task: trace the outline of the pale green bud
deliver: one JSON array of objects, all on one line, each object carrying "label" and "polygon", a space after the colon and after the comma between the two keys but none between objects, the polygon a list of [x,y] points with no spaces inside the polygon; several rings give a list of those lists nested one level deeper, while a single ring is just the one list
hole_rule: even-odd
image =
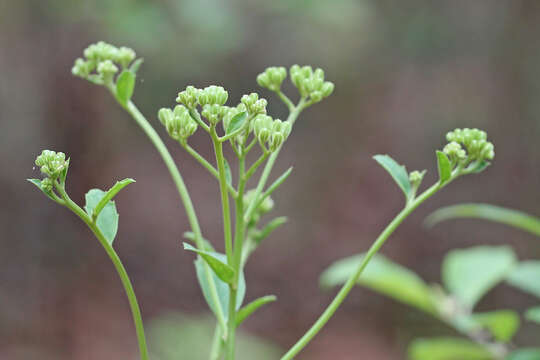
[{"label": "pale green bud", "polygon": [[[466,156],[468,161],[479,161],[492,160],[494,157],[494,147],[492,143],[488,141],[486,132],[478,129],[473,129],[465,128],[463,129],[456,129],[448,133],[446,137],[451,143],[454,142],[464,146],[466,150]],[[463,157],[461,152],[459,156]]]},{"label": "pale green bud", "polygon": [[197,105],[198,101],[198,97],[200,93],[202,90],[196,88],[192,86],[188,86],[184,91],[178,93],[178,97],[176,98],[176,102],[183,104],[185,106],[189,109],[194,109]]},{"label": "pale green bud", "polygon": [[416,171],[412,171],[409,175],[409,180],[413,188],[417,189],[421,183],[423,179],[426,172],[426,170],[420,171],[414,170]]},{"label": "pale green bud", "polygon": [[283,67],[269,67],[262,73],[257,76],[257,82],[260,86],[268,89],[272,91],[278,91],[280,88],[282,83],[287,75],[287,70]]},{"label": "pale green bud", "polygon": [[97,43],[89,45],[84,51],[84,54],[87,59],[97,61],[95,62],[100,62],[105,60],[109,60],[113,61],[117,59],[118,53],[118,48],[110,44],[101,41]]},{"label": "pale green bud", "polygon": [[203,107],[206,105],[218,105],[220,106],[225,104],[228,98],[228,94],[223,87],[219,86],[212,85],[205,88],[199,93],[198,100],[199,104]]},{"label": "pale green bud", "polygon": [[127,68],[131,62],[135,59],[136,55],[134,50],[130,48],[126,47],[120,47],[117,51],[115,60],[124,68]]},{"label": "pale green bud", "polygon": [[228,108],[218,104],[208,104],[204,105],[203,110],[201,113],[204,117],[208,119],[208,121],[214,125],[215,125],[222,119],[223,115],[227,112]]},{"label": "pale green bud", "polygon": [[449,143],[443,148],[443,151],[449,158],[452,162],[459,162],[465,159],[466,157],[466,153],[465,151],[460,144],[454,141],[453,141]]},{"label": "pale green bud", "polygon": [[44,178],[41,182],[41,189],[45,191],[46,192],[51,192],[53,189],[53,185],[54,183],[52,179],[48,177],[46,178]]},{"label": "pale green bud", "polygon": [[181,104],[174,107],[174,111],[168,108],[163,108],[159,110],[158,115],[159,120],[165,127],[169,135],[175,140],[183,142],[197,130],[198,126],[195,120],[192,119],[187,108]]},{"label": "pale green bud", "polygon": [[118,67],[110,60],[107,60],[100,62],[97,67],[97,72],[102,78],[105,83],[112,81],[113,78],[115,73],[118,72]]},{"label": "pale green bud", "polygon": [[334,89],[334,84],[324,80],[324,71],[318,67],[314,72],[311,66],[305,66],[301,67],[297,65],[293,65],[290,70],[291,81],[299,91],[302,97],[309,98],[312,103],[318,102],[332,93]]},{"label": "pale green bud", "polygon": [[259,95],[256,93],[252,93],[248,95],[243,95],[241,99],[241,103],[246,107],[248,113],[252,115],[266,114],[266,110],[267,102],[264,98],[259,99]]},{"label": "pale green bud", "polygon": [[91,61],[86,61],[81,58],[77,58],[75,62],[73,67],[72,68],[72,74],[79,77],[84,78],[86,78],[95,70],[96,66],[95,62]]},{"label": "pale green bud", "polygon": [[263,144],[267,142],[272,132],[273,120],[270,116],[266,115],[258,115],[252,122],[253,131],[255,135],[261,144]]},{"label": "pale green bud", "polygon": [[41,172],[51,178],[54,179],[58,178],[67,167],[69,166],[69,162],[67,161],[64,153],[47,150],[43,150],[41,154],[35,159],[35,164],[40,167]]}]

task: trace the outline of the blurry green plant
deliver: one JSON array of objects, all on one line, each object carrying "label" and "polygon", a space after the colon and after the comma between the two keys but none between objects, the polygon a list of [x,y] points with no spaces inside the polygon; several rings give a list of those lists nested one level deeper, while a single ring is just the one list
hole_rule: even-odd
[{"label": "blurry green plant", "polygon": [[[77,59],[72,70],[73,74],[108,89],[120,105],[129,113],[155,146],[166,165],[176,186],[186,211],[191,230],[184,235],[192,243],[184,243],[184,249],[196,253],[195,270],[204,297],[217,322],[214,339],[210,347],[210,359],[235,359],[236,330],[241,323],[261,306],[276,300],[275,296],[270,295],[256,299],[242,307],[246,290],[244,267],[251,254],[265,238],[286,221],[285,217],[276,217],[263,226],[259,224],[262,216],[273,209],[272,193],[290,176],[291,168],[267,185],[274,164],[298,117],[303,110],[329,96],[333,91],[335,85],[325,79],[323,70],[305,66],[293,65],[288,71],[282,67],[270,67],[257,76],[257,84],[275,93],[290,112],[285,122],[266,114],[267,101],[255,93],[243,95],[240,104],[227,107],[228,93],[223,87],[213,85],[202,89],[190,85],[178,94],[175,107],[159,109],[157,116],[167,133],[218,180],[221,197],[225,253],[219,253],[203,236],[195,210],[186,186],[175,162],[158,134],[131,100],[135,88],[137,71],[142,62],[131,49],[100,42],[88,47],[84,52],[84,58]],[[439,180],[423,192],[417,194],[426,171],[408,171],[387,155],[376,155],[375,160],[388,171],[405,195],[405,206],[383,231],[359,263],[355,264],[338,294],[311,328],[280,359],[292,360],[322,328],[340,306],[370,261],[402,221],[422,203],[441,189],[462,175],[477,173],[485,169],[494,157],[494,147],[487,139],[486,133],[477,129],[457,129],[447,134],[448,143],[442,151],[437,151]],[[35,160],[46,178],[30,180],[52,200],[69,208],[87,224],[104,247],[116,267],[130,302],[139,342],[141,359],[148,359],[148,352],[140,313],[132,286],[122,265],[112,246],[118,224],[118,218],[113,199],[122,188],[134,180],[128,179],[118,183],[106,192],[95,188],[87,193],[85,210],[74,203],[65,192],[65,181],[69,164],[64,154],[46,150]],[[188,139],[200,128],[208,134],[212,142],[215,155],[215,165],[190,146]],[[287,73],[300,94],[298,102],[294,102],[280,90]],[[224,143],[231,146],[238,171],[234,177],[229,162],[224,155]],[[248,189],[248,182],[263,167],[254,189]],[[257,159],[248,165],[247,155],[259,148]]]},{"label": "blurry green plant", "polygon": [[[436,284],[428,285],[415,273],[381,255],[376,255],[362,277],[358,279],[357,284],[371,289],[427,313],[443,322],[466,338],[441,337],[415,340],[409,346],[409,359],[414,360],[452,360],[456,359],[471,360],[540,360],[540,348],[517,349],[512,340],[520,325],[520,316],[516,311],[507,309],[484,312],[474,312],[475,306],[493,287],[502,282],[540,298],[540,260],[518,261],[513,250],[506,246],[480,246],[471,248],[450,251],[442,261],[442,285]],[[522,212],[486,204],[461,204],[438,209],[425,220],[428,227],[444,220],[467,217],[479,218],[510,225],[540,236],[540,219]],[[361,254],[337,261],[321,275],[321,286],[328,288],[343,283],[365,256]],[[527,310],[523,315],[526,320],[540,324],[540,305]]]}]

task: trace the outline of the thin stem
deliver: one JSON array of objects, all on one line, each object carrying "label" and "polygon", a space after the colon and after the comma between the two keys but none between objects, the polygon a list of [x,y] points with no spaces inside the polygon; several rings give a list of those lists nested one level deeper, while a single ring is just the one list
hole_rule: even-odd
[{"label": "thin stem", "polygon": [[313,325],[302,337],[280,360],[292,360],[312,339],[322,328],[334,314],[346,297],[356,283],[359,277],[371,259],[379,250],[389,237],[402,222],[413,211],[423,202],[448,183],[442,185],[437,182],[425,191],[413,201],[406,205],[383,231],[369,249],[356,270],[351,275],[333,300]]},{"label": "thin stem", "polygon": [[289,110],[289,111],[293,111],[294,107],[294,105],[292,101],[280,90],[277,90],[276,93],[281,100],[285,103]]},{"label": "thin stem", "polygon": [[256,160],[248,170],[245,174],[244,176],[246,180],[246,181],[251,178],[251,177],[262,163],[267,159],[270,154],[270,152],[266,152]]},{"label": "thin stem", "polygon": [[120,259],[112,247],[105,238],[102,232],[92,220],[88,214],[75,203],[71,199],[67,194],[62,186],[57,185],[56,187],[61,196],[64,201],[66,207],[76,214],[91,230],[99,241],[102,246],[111,260],[120,278],[129,302],[137,336],[141,360],[148,360],[149,358],[141,313],[133,287],[128,275]]},{"label": "thin stem", "polygon": [[213,338],[212,345],[209,357],[209,360],[219,360],[221,356],[222,348],[222,338],[219,324],[217,324],[215,329]]}]

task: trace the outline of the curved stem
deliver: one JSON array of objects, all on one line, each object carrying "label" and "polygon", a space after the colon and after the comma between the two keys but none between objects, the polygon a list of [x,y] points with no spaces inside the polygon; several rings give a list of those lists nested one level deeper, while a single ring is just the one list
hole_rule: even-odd
[{"label": "curved stem", "polygon": [[313,338],[317,334],[333,315],[345,299],[348,294],[356,283],[359,277],[369,262],[395,230],[403,221],[411,213],[423,202],[434,194],[446,184],[442,185],[438,182],[432,186],[411,202],[406,205],[383,231],[369,249],[356,270],[351,275],[330,304],[307,332],[302,337],[280,360],[292,360]]},{"label": "curved stem", "polygon": [[74,203],[61,186],[57,186],[57,189],[64,201],[66,207],[76,214],[92,231],[106,252],[113,264],[119,276],[128,299],[136,331],[139,347],[141,360],[147,360],[149,359],[146,341],[143,324],[142,317],[138,303],[132,284],[126,271],[120,259],[111,245],[107,241],[101,231],[86,212],[75,203]]}]

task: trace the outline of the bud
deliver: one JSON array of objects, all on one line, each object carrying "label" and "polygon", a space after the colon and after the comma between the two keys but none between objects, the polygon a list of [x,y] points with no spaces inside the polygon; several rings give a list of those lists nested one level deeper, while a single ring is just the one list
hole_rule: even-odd
[{"label": "bud", "polygon": [[113,78],[115,73],[118,72],[118,67],[110,60],[107,60],[100,62],[97,67],[97,71],[99,75],[101,75],[102,78],[105,83],[112,81]]},{"label": "bud", "polygon": [[46,192],[51,192],[53,189],[53,181],[51,178],[47,177],[41,181],[41,189]]},{"label": "bud", "polygon": [[81,58],[77,58],[75,62],[73,67],[72,68],[72,74],[76,76],[78,76],[82,78],[87,78],[91,73],[91,72],[95,70],[96,65],[94,62],[90,61],[86,61]]},{"label": "bud", "polygon": [[189,109],[194,109],[197,105],[198,101],[198,97],[200,93],[202,90],[196,88],[192,86],[188,86],[184,91],[178,93],[178,97],[176,98],[176,102],[180,103],[187,107]]},{"label": "bud", "polygon": [[35,159],[35,164],[40,167],[41,172],[45,175],[53,179],[57,179],[68,166],[70,162],[66,161],[65,154],[61,152],[57,152],[48,150],[43,150],[41,154]]},{"label": "bud", "polygon": [[257,82],[260,86],[268,89],[272,91],[279,91],[282,83],[287,75],[287,70],[283,67],[269,67],[262,73],[257,76]]},{"label": "bud", "polygon": [[258,115],[252,122],[253,130],[255,135],[261,144],[263,144],[267,142],[269,138],[272,131],[273,120],[270,116],[266,115]]},{"label": "bud", "polygon": [[135,59],[136,55],[133,49],[126,47],[120,47],[117,51],[115,60],[124,68],[127,68],[131,62]]},{"label": "bud", "polygon": [[177,105],[173,110],[166,108],[159,109],[158,116],[160,121],[165,127],[169,135],[175,140],[183,142],[197,130],[198,126],[195,120],[192,119],[187,108],[182,105]]},{"label": "bud", "polygon": [[212,85],[205,88],[199,93],[198,100],[199,104],[203,107],[206,105],[220,105],[220,106],[225,104],[228,98],[228,94],[223,87],[219,86]]},{"label": "bud", "polygon": [[457,146],[451,144],[463,145],[466,150],[466,157],[468,162],[475,161],[483,161],[492,160],[494,157],[494,147],[492,143],[487,140],[487,133],[478,129],[473,129],[465,128],[463,129],[456,129],[448,133],[446,137],[450,142],[445,148],[449,147],[448,151],[454,149],[454,155],[463,158],[464,149],[463,151],[456,154]]},{"label": "bud", "polygon": [[454,141],[452,141],[443,148],[443,152],[448,156],[450,160],[454,163],[460,162],[466,158],[466,154],[465,150],[463,150],[460,144]]},{"label": "bud", "polygon": [[203,110],[201,113],[211,124],[216,125],[222,118],[224,114],[228,109],[228,108],[218,104],[208,104],[204,105]]},{"label": "bud", "polygon": [[243,95],[241,99],[241,103],[246,107],[248,113],[252,115],[266,114],[266,110],[267,102],[264,98],[259,99],[259,95],[256,93],[252,93],[248,95]]},{"label": "bud", "polygon": [[310,65],[301,67],[297,65],[293,65],[290,69],[291,80],[294,85],[299,91],[302,97],[309,98],[312,103],[318,102],[332,93],[334,89],[334,84],[324,80],[324,71],[318,67],[314,72]]},{"label": "bud", "polygon": [[415,170],[410,173],[409,178],[411,185],[414,189],[417,189],[420,185],[423,179],[426,172],[426,170],[420,171]]}]

